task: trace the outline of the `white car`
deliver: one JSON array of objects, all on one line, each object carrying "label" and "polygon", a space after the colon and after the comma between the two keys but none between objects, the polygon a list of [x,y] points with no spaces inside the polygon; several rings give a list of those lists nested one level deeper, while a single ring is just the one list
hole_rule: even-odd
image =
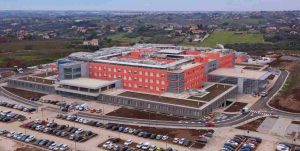
[{"label": "white car", "polygon": [[13,135],[17,132],[13,131],[11,132],[6,134],[7,137],[13,137]]},{"label": "white car", "polygon": [[278,144],[276,147],[276,151],[290,151],[290,148],[287,146],[283,144]]},{"label": "white car", "polygon": [[146,150],[150,148],[150,143],[148,142],[145,143],[144,142],[141,148],[144,150]]},{"label": "white car", "polygon": [[139,142],[136,146],[137,148],[141,148],[143,146],[143,142]]},{"label": "white car", "polygon": [[162,137],[162,141],[163,139],[164,141],[168,139],[169,137],[165,135]]},{"label": "white car", "polygon": [[130,139],[129,139],[125,141],[124,144],[124,145],[128,146],[128,145],[132,144],[132,140]]},{"label": "white car", "polygon": [[112,144],[112,142],[108,141],[106,142],[102,145],[103,148],[107,148],[109,144]]},{"label": "white car", "polygon": [[174,138],[173,141],[173,143],[177,143],[176,144],[179,142],[179,138]]},{"label": "white car", "polygon": [[156,146],[155,145],[151,145],[149,149],[149,151],[155,151],[156,150]]},{"label": "white car", "polygon": [[184,143],[185,139],[186,138],[181,138],[178,142],[178,144],[182,145]]},{"label": "white car", "polygon": [[50,150],[53,150],[56,146],[58,144],[54,143],[52,144],[48,147]]},{"label": "white car", "polygon": [[35,137],[31,135],[25,139],[25,142],[30,142],[34,140],[35,138]]},{"label": "white car", "polygon": [[61,145],[59,150],[61,151],[65,151],[68,150],[69,146],[68,148],[68,145],[64,144],[62,145]]}]

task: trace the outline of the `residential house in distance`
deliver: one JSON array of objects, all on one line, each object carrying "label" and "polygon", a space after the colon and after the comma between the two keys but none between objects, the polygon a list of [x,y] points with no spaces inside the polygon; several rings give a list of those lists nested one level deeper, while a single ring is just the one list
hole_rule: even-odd
[{"label": "residential house in distance", "polygon": [[99,44],[99,40],[97,39],[93,39],[91,40],[87,40],[83,42],[83,45],[88,46],[98,46]]}]

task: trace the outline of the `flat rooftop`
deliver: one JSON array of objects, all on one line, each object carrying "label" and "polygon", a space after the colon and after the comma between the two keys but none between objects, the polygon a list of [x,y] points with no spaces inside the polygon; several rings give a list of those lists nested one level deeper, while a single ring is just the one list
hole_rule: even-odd
[{"label": "flat rooftop", "polygon": [[238,78],[242,78],[256,80],[265,80],[271,73],[267,71],[263,71],[251,70],[239,68],[219,68],[209,73],[209,75],[220,76],[229,77]]},{"label": "flat rooftop", "polygon": [[60,81],[59,84],[72,86],[85,88],[96,89],[101,88],[101,87],[109,85],[114,83],[115,81],[102,80],[89,78],[76,78],[78,79],[62,80]]}]

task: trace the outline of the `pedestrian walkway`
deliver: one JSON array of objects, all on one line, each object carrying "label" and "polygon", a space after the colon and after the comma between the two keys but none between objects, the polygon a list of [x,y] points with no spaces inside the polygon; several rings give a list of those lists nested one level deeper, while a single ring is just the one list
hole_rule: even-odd
[{"label": "pedestrian walkway", "polygon": [[272,116],[272,114],[265,111],[259,111],[253,110],[249,110],[249,112],[262,115],[265,116]]}]

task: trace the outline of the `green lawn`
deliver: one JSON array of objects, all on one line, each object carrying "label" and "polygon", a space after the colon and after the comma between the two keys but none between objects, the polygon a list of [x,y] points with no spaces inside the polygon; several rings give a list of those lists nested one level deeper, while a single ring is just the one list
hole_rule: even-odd
[{"label": "green lawn", "polygon": [[244,32],[243,34],[236,34],[236,32],[230,31],[215,31],[206,39],[201,43],[198,45],[202,46],[213,47],[217,45],[215,44],[221,44],[225,45],[225,44],[244,43],[265,43],[264,39],[263,38],[263,34],[252,34]]}]

